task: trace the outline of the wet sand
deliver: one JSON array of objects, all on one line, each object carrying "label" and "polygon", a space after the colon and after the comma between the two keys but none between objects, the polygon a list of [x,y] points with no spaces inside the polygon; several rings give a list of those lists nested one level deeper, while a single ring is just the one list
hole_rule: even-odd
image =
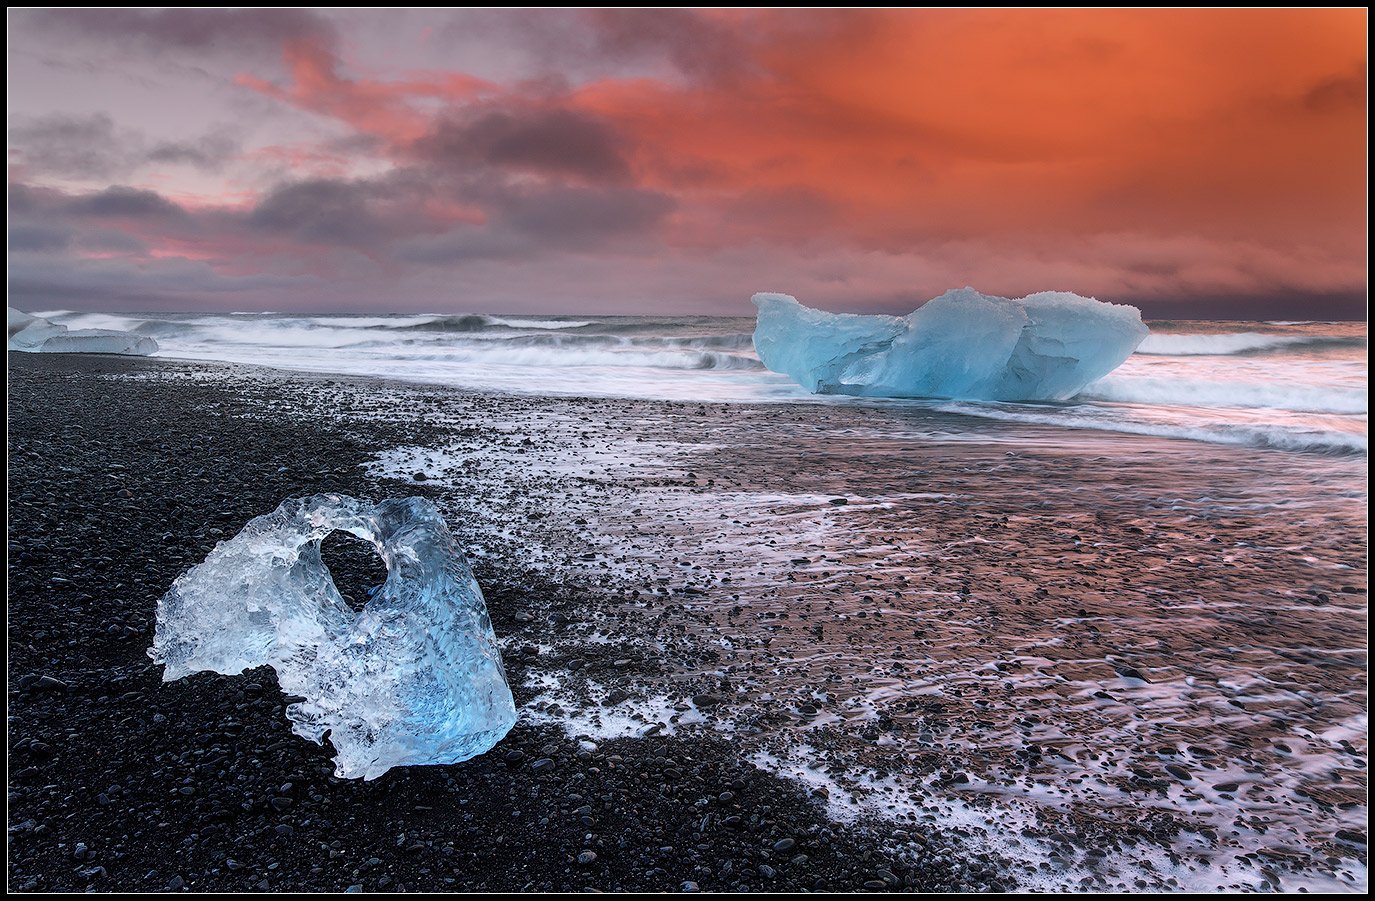
[{"label": "wet sand", "polygon": [[[11,355],[10,484],[11,888],[553,888],[650,889],[1083,887],[1355,887],[1365,884],[1365,462],[982,421],[885,404],[716,405],[499,396],[226,366]],[[176,575],[281,498],[319,491],[432,497],[469,551],[503,645],[523,722],[493,752],[461,766],[402,769],[366,786],[330,777],[329,752],[290,735],[270,670],[239,679],[205,675],[164,686],[146,656],[154,602]],[[370,558],[326,542],[327,557],[346,596],[377,577]]]}]

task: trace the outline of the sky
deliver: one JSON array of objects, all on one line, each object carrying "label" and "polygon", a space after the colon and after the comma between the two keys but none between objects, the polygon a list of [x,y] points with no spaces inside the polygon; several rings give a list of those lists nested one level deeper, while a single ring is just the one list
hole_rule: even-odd
[{"label": "sky", "polygon": [[1154,318],[1365,318],[1367,281],[1367,14],[1365,10],[432,10],[34,9],[8,12],[8,302],[25,309],[371,311],[751,315],[750,294],[775,290],[827,309],[903,313],[950,288],[968,285],[1004,297],[1057,289],[1135,305]]}]

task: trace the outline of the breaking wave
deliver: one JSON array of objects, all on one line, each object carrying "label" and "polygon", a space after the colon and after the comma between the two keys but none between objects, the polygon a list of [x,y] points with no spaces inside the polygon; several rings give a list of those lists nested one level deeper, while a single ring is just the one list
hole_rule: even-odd
[{"label": "breaking wave", "polygon": [[[45,311],[36,314],[69,327],[126,330],[157,339],[160,356],[446,384],[473,390],[690,401],[845,403],[845,398],[819,399],[762,366],[751,341],[752,319],[704,317],[527,317],[480,314],[316,315],[252,313],[218,314],[128,314]],[[1092,429],[1336,455],[1364,454],[1367,446],[1367,343],[1364,323],[1198,323],[1160,322],[1134,355],[1109,376],[1091,384],[1068,404],[944,404],[939,409],[1040,428]]]},{"label": "breaking wave", "polygon": [[1367,341],[1364,337],[1316,335],[1281,335],[1247,332],[1243,333],[1204,334],[1187,335],[1183,334],[1153,333],[1146,338],[1135,353],[1142,355],[1199,356],[1248,354],[1293,350],[1310,350],[1324,347],[1343,348],[1367,347]]},{"label": "breaking wave", "polygon": [[1122,403],[1161,404],[1195,406],[1265,408],[1301,412],[1344,414],[1367,414],[1368,394],[1364,388],[1270,382],[1246,382],[1175,378],[1132,378],[1110,376],[1090,385],[1078,398]]}]

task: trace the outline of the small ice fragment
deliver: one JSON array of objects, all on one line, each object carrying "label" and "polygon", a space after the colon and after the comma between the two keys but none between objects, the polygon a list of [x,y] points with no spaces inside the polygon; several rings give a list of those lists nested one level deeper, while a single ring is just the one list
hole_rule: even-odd
[{"label": "small ice fragment", "polygon": [[[336,769],[339,777],[374,779],[394,766],[457,763],[487,751],[511,730],[517,713],[481,591],[437,508],[423,498],[389,499],[375,506],[347,496],[328,494],[286,500],[274,512],[252,519],[234,539],[220,543],[203,562],[179,577],[158,603],[155,637],[148,656],[165,666],[164,682],[205,670],[232,675],[266,663],[275,669],[283,694],[302,698],[286,708],[296,734],[320,743],[327,732],[337,750]],[[373,543],[388,568],[388,578],[357,615],[341,597],[321,556],[321,541],[333,531],[346,531]]]},{"label": "small ice fragment", "polygon": [[1149,333],[1135,307],[1105,303],[1066,292],[1042,292],[1016,300],[982,294],[969,287],[944,293],[907,316],[835,314],[808,308],[787,294],[755,294],[752,300],[759,309],[753,343],[768,369],[788,375],[813,393],[892,397],[926,397],[1008,401],[1066,400],[1122,364]]}]

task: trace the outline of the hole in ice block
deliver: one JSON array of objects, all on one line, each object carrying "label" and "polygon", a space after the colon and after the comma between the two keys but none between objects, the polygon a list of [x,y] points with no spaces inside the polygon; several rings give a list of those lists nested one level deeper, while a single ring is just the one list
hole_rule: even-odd
[{"label": "hole in ice block", "polygon": [[343,531],[334,531],[324,538],[321,547],[321,558],[328,570],[336,588],[349,607],[356,612],[361,611],[370,599],[380,588],[388,577],[387,567],[373,543]]}]

